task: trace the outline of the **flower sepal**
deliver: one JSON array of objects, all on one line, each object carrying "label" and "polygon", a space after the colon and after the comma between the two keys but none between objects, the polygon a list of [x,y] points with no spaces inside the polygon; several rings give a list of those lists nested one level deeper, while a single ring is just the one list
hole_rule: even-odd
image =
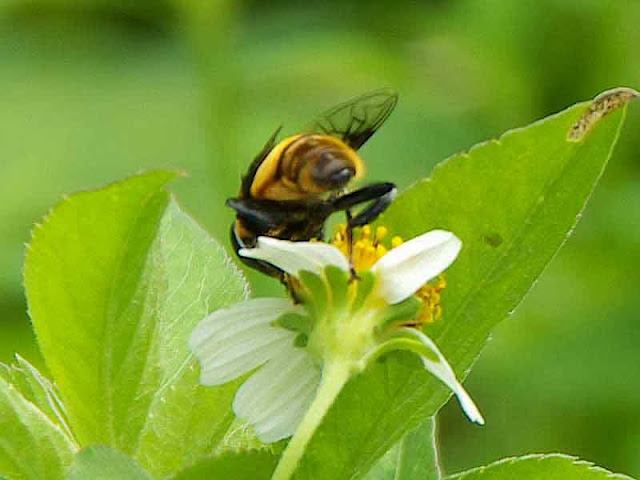
[{"label": "flower sepal", "polygon": [[295,312],[286,312],[275,320],[273,326],[278,326],[302,335],[309,336],[313,328],[313,318],[303,313]]},{"label": "flower sepal", "polygon": [[419,330],[414,328],[402,327],[392,334],[390,339],[383,343],[371,354],[372,360],[390,351],[405,350],[416,354],[421,358],[424,368],[432,374],[448,387],[457,398],[463,411],[471,421],[480,425],[484,425],[484,419],[474,402],[458,380],[451,366],[431,338]]},{"label": "flower sepal", "polygon": [[388,332],[392,332],[403,326],[409,325],[413,325],[422,307],[422,304],[416,297],[412,296],[397,304],[389,305],[382,309],[378,315],[377,323],[376,327],[382,336]]}]

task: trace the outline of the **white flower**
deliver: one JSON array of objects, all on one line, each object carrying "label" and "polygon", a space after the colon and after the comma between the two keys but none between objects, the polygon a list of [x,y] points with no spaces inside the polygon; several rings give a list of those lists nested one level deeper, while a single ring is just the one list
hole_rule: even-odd
[{"label": "white flower", "polygon": [[[240,255],[268,262],[300,280],[310,305],[295,305],[286,299],[254,299],[212,313],[194,329],[190,342],[191,349],[202,365],[201,384],[216,385],[228,382],[260,367],[238,390],[233,405],[235,415],[251,424],[260,440],[267,443],[291,436],[314,400],[319,386],[325,382],[328,366],[342,365],[338,370],[346,372],[340,382],[345,383],[351,375],[363,370],[373,358],[393,349],[408,349],[420,355],[426,369],[448,386],[458,398],[464,411],[473,422],[484,424],[483,418],[442,354],[431,339],[416,329],[396,325],[387,329],[382,336],[378,333],[391,316],[388,312],[398,304],[412,297],[425,283],[441,274],[456,258],[461,248],[461,241],[450,232],[435,230],[417,237],[391,250],[376,262],[370,270],[374,282],[372,290],[365,291],[366,298],[355,307],[352,303],[354,295],[348,296],[345,291],[330,296],[332,300],[344,303],[323,309],[322,300],[326,288],[340,288],[346,291],[349,265],[343,253],[333,245],[313,242],[292,242],[261,236],[255,249],[241,249]],[[309,328],[298,331],[282,327],[278,322],[286,313],[309,319]],[[345,280],[334,284],[330,278],[330,268],[341,273]],[[306,282],[310,275],[320,279],[321,291]]]}]

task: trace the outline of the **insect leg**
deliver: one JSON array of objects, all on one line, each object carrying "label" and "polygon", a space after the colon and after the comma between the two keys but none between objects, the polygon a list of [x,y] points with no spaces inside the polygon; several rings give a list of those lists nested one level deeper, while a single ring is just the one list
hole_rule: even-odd
[{"label": "insect leg", "polygon": [[[276,225],[281,221],[281,215],[266,206],[253,201],[244,199],[231,198],[225,203],[237,212],[237,219],[231,226],[231,241],[237,255],[239,250],[245,248],[254,248],[256,245],[256,240],[258,236],[266,234]],[[284,274],[281,270],[266,262],[245,257],[239,256],[243,263],[270,276],[276,277],[282,280]]]},{"label": "insect leg", "polygon": [[251,226],[252,231],[258,235],[267,232],[274,226],[282,222],[284,216],[277,209],[271,208],[265,202],[261,203],[250,200],[235,198],[230,198],[226,200],[226,205],[232,208],[236,211],[239,218],[242,218],[243,222]]},{"label": "insect leg", "polygon": [[[351,280],[357,278],[355,270],[353,266],[353,228],[365,225],[375,220],[390,204],[396,196],[396,187],[393,183],[385,182],[370,185],[335,199],[332,206],[334,210],[345,210],[347,221],[346,233],[348,249],[349,264],[351,275]],[[370,201],[370,205],[353,217],[350,209],[355,206]]]},{"label": "insect leg", "polygon": [[[255,269],[270,276],[275,277],[282,281],[284,276],[284,272],[276,267],[264,261],[245,257],[238,255],[238,258],[244,263],[250,267]],[[243,239],[238,230],[238,226],[237,222],[234,222],[231,227],[230,235],[232,244],[237,255],[240,249],[256,247],[254,245],[250,245]]]},{"label": "insect leg", "polygon": [[[238,255],[239,259],[248,266],[263,273],[276,278],[284,285],[289,292],[294,303],[299,304],[301,300],[294,286],[295,279],[282,270],[267,262],[261,260],[245,257]],[[255,245],[248,245],[242,237],[239,231],[239,226],[237,221],[231,225],[231,239],[236,255],[241,249],[254,247]]]},{"label": "insect leg", "polygon": [[370,202],[372,203],[353,217],[348,216],[348,227],[353,228],[365,225],[373,221],[389,206],[396,196],[397,190],[395,184],[388,182],[382,182],[367,186],[343,196],[336,198],[333,203],[334,210],[347,210],[362,203]]},{"label": "insect leg", "polygon": [[350,280],[356,279],[357,277],[353,262],[353,232],[350,223],[352,219],[352,215],[350,209],[345,210],[347,221],[346,236],[348,248],[348,258],[350,274]]}]

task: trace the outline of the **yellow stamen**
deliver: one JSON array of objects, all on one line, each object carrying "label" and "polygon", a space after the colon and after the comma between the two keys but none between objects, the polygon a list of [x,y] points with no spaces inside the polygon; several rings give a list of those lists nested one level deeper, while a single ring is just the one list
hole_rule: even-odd
[{"label": "yellow stamen", "polygon": [[388,231],[386,227],[382,226],[378,226],[376,229],[375,236],[378,242],[384,239],[388,233]]},{"label": "yellow stamen", "polygon": [[[353,242],[352,261],[356,272],[369,270],[377,261],[388,252],[389,246],[380,242],[386,237],[388,231],[386,228],[381,226],[376,228],[374,234],[370,225],[365,225],[353,234]],[[346,226],[343,224],[339,224],[336,229],[331,243],[339,249],[346,256],[348,256],[349,248],[346,236]]]},{"label": "yellow stamen", "polygon": [[442,310],[440,302],[442,297],[440,295],[446,286],[446,278],[441,274],[438,278],[438,282],[434,285],[427,283],[416,292],[416,297],[422,302],[423,306],[416,319],[418,326],[420,326],[433,323],[441,318],[442,314]]},{"label": "yellow stamen", "polygon": [[[372,226],[366,225],[354,233],[352,257],[353,266],[358,273],[369,269],[390,250],[403,244],[403,239],[397,235],[391,238],[390,244],[381,242],[388,236],[388,228],[379,225],[372,236]],[[419,329],[426,324],[430,324],[440,319],[442,315],[441,301],[440,294],[446,286],[445,276],[440,275],[435,283],[426,283],[415,294],[416,298],[422,302],[422,308],[411,325]],[[346,231],[346,225],[340,224],[336,229],[331,243],[339,249],[346,257],[349,253]]]}]

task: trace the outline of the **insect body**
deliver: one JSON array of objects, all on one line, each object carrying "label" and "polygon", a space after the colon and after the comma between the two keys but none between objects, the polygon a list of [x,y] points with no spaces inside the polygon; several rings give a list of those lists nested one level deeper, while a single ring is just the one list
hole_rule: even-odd
[{"label": "insect body", "polygon": [[[392,202],[396,192],[395,184],[385,182],[372,184],[346,194],[346,188],[352,180],[361,178],[364,173],[364,165],[357,151],[385,121],[395,106],[398,95],[386,89],[366,94],[334,108],[318,118],[309,131],[277,141],[278,129],[252,163],[242,181],[239,197],[227,199],[227,204],[236,211],[237,217],[231,229],[231,237],[235,250],[254,247],[258,236],[267,236],[294,241],[322,240],[324,223],[333,212],[345,211],[347,216],[347,232],[350,236],[351,229],[372,222]],[[241,257],[243,261],[252,267],[283,280],[284,276],[282,271],[265,262]],[[351,208],[364,205],[356,214],[352,215]]]}]

